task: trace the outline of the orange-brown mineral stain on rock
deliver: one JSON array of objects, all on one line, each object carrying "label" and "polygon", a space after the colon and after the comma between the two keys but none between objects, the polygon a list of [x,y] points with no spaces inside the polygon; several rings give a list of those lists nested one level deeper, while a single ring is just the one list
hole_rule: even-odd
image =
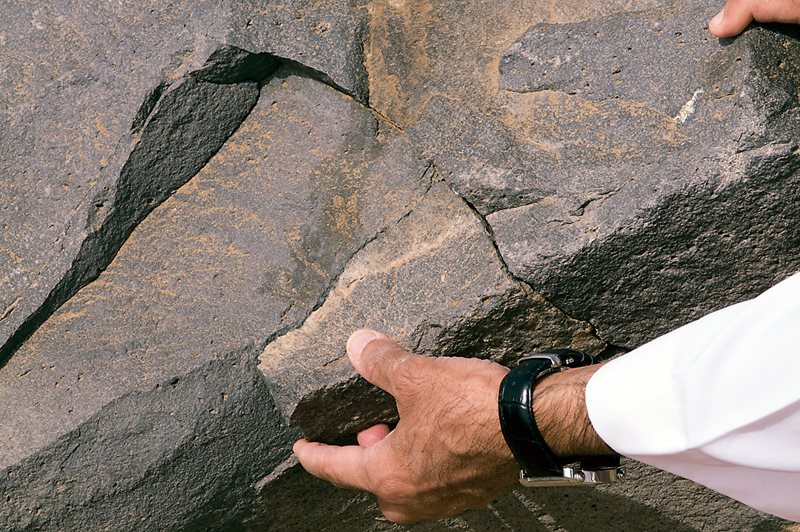
[{"label": "orange-brown mineral stain on rock", "polygon": [[[369,36],[365,48],[366,63],[369,74],[369,86],[371,105],[399,124],[406,124],[421,103],[413,101],[413,80],[423,80],[429,75],[430,61],[428,49],[428,35],[432,5],[430,1],[421,1],[390,0],[371,3],[369,9],[371,23]],[[385,55],[383,51],[396,50],[398,42],[402,44],[404,52],[401,57]]]},{"label": "orange-brown mineral stain on rock", "polygon": [[345,233],[349,231],[352,224],[358,220],[358,197],[355,195],[348,197],[337,194],[332,198],[332,206],[333,214],[336,230],[340,232]]},{"label": "orange-brown mineral stain on rock", "polygon": [[403,127],[411,126],[432,95],[440,94],[478,106],[488,103],[497,95],[499,83],[499,59],[503,52],[533,24],[574,22],[626,9],[640,9],[656,5],[655,1],[645,0],[634,2],[618,0],[601,5],[573,0],[503,0],[467,3],[456,8],[451,4],[426,0],[380,0],[369,4],[370,22],[369,38],[365,45],[366,64],[369,77],[371,106]]},{"label": "orange-brown mineral stain on rock", "polygon": [[520,140],[559,158],[564,150],[578,145],[587,157],[603,157],[615,159],[639,158],[643,155],[642,150],[658,148],[671,149],[688,141],[687,137],[680,132],[674,120],[664,113],[641,102],[620,100],[590,101],[577,96],[546,90],[532,93],[508,93],[502,119],[504,124]]}]

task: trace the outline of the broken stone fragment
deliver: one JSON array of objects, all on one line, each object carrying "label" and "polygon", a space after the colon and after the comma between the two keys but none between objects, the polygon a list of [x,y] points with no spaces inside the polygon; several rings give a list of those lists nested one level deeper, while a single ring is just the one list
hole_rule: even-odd
[{"label": "broken stone fragment", "polygon": [[[252,498],[249,486],[287,457],[294,432],[282,421],[251,355],[278,333],[299,325],[324,299],[331,285],[355,252],[413,209],[431,183],[428,166],[417,159],[404,136],[380,123],[364,105],[330,87],[286,69],[278,71],[261,90],[257,107],[198,174],[158,207],[132,233],[107,269],[53,314],[0,370],[0,490],[14,502],[0,507],[0,521],[18,527],[81,529],[85,523],[107,523],[110,528],[127,528],[143,517],[153,530],[182,527],[211,518],[226,522],[245,510]],[[40,493],[53,483],[70,486],[75,468],[58,469],[60,463],[74,459],[76,464],[118,464],[93,471],[103,482],[86,478],[52,502],[40,501]],[[249,435],[234,445],[207,443],[235,430]],[[211,445],[220,470],[203,470],[207,445]],[[118,511],[135,507],[149,497],[152,502],[147,515]],[[175,426],[158,421],[160,415],[174,417]],[[181,490],[163,489],[163,482],[187,487]],[[198,464],[185,468],[185,461],[197,459]]]},{"label": "broken stone fragment", "polygon": [[507,362],[538,348],[570,345],[596,352],[605,346],[592,335],[588,326],[570,319],[508,275],[480,219],[443,182],[435,183],[422,202],[405,218],[382,233],[351,259],[323,304],[300,326],[270,343],[261,356],[260,366],[284,415],[311,438],[334,441],[376,422],[392,418],[394,405],[392,399],[357,377],[347,359],[344,349],[347,337],[353,330],[368,326],[385,332],[407,347],[421,353],[478,356]]},{"label": "broken stone fragment", "polygon": [[511,271],[572,316],[592,322],[602,339],[629,349],[713,310],[755,295],[800,266],[800,258],[785,253],[799,240],[797,196],[800,186],[798,147],[800,128],[797,88],[800,84],[800,65],[793,59],[800,51],[797,39],[774,28],[755,27],[728,44],[704,36],[709,2],[693,7],[678,6],[643,13],[614,15],[575,24],[533,26],[501,60],[501,86],[508,89],[502,118],[517,151],[529,154],[530,172],[548,184],[553,193],[528,201],[525,187],[498,174],[499,183],[473,192],[476,204],[501,206],[495,195],[517,198],[486,216]]}]

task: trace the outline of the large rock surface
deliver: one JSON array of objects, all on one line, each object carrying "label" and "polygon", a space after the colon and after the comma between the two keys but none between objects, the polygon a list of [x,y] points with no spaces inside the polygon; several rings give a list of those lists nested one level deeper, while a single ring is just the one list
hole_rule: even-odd
[{"label": "large rock surface", "polygon": [[366,102],[367,96],[361,34],[366,22],[364,10],[348,1],[326,2],[324,10],[306,2],[269,5],[243,0],[163,3],[55,2],[51,3],[5,2],[0,7],[0,141],[0,172],[5,178],[0,200],[0,361],[8,357],[29,332],[108,264],[131,230],[157,205],[188,180],[209,160],[252,109],[258,94],[256,83],[267,78],[280,63],[291,64]]},{"label": "large rock surface", "polygon": [[[718,2],[501,0],[485,2],[203,0],[196,2],[6,2],[0,6],[0,171],[5,176],[0,208],[0,528],[15,530],[403,530],[380,518],[373,497],[325,485],[304,473],[291,455],[291,442],[300,435],[347,442],[360,427],[396,417],[392,400],[353,373],[343,350],[348,333],[359,326],[380,327],[411,349],[436,355],[481,356],[507,364],[540,346],[567,345],[607,354],[623,351],[694,317],[753,294],[798,268],[798,40],[784,28],[758,27],[723,43],[708,36],[705,24]],[[417,526],[416,530],[587,530],[738,530],[782,530],[786,525],[687,481],[630,462],[631,482],[601,490],[519,490],[481,511]]]},{"label": "large rock surface", "polygon": [[508,363],[530,350],[557,345],[575,345],[597,354],[604,346],[585,324],[572,320],[508,275],[480,219],[442,182],[434,184],[419,207],[362,249],[348,264],[324,303],[299,327],[269,344],[260,358],[262,369],[289,422],[301,428],[308,436],[330,441],[392,416],[393,401],[356,376],[343,350],[349,333],[363,325],[382,330],[416,351],[437,354],[490,357]]},{"label": "large rock surface", "polygon": [[538,180],[550,183],[552,192],[541,198],[511,202],[487,217],[510,269],[574,316],[593,322],[601,337],[614,344],[634,347],[716,308],[754,296],[800,266],[800,257],[785,253],[800,241],[798,194],[800,190],[800,107],[797,94],[800,87],[800,43],[793,37],[767,28],[754,28],[730,44],[710,39],[703,23],[715,8],[706,4],[633,14],[616,15],[576,24],[534,26],[500,60],[500,87],[525,94],[509,93],[503,119],[510,125]]},{"label": "large rock surface", "polygon": [[786,252],[800,242],[797,219],[798,126],[798,39],[773,28],[754,28],[730,43],[711,39],[704,24],[718,7],[706,1],[564,24],[535,24],[499,58],[499,89],[490,106],[477,106],[454,94],[436,94],[428,99],[418,121],[408,127],[413,137],[458,192],[486,218],[509,270],[572,316],[592,323],[601,338],[613,345],[631,348],[712,310],[753,296],[799,267],[800,260]]},{"label": "large rock surface", "polygon": [[[242,473],[235,469],[218,475],[178,468],[174,471],[181,483],[203,476],[203,487],[183,493],[185,509],[174,515],[162,501],[147,518],[148,527],[170,528],[201,517],[210,498],[229,504],[236,496],[224,494],[235,484],[239,492],[289,453],[288,431],[275,410],[262,378],[234,393],[236,374],[256,375],[254,358],[241,356],[234,363],[222,363],[228,353],[257,349],[282,331],[298,325],[321,301],[351,256],[384,229],[408,213],[430,185],[430,169],[414,157],[409,144],[390,128],[378,133],[378,121],[360,103],[317,81],[281,69],[262,89],[256,109],[202,171],[136,228],[108,269],[60,308],[13,356],[0,374],[0,461],[4,490],[13,501],[0,509],[0,520],[14,527],[36,526],[76,528],[93,520],[124,526],[113,518],[136,498],[122,486],[147,478],[153,468],[176,468],[188,433],[214,423],[214,432],[236,421],[237,410],[223,403],[240,396],[252,409],[246,420],[262,441],[250,450],[246,441],[224,450],[219,459],[229,461],[252,452],[260,457]],[[130,446],[133,458],[143,444],[153,456],[148,460],[127,459],[129,467],[96,472],[104,481],[90,490],[65,491],[56,506],[37,501],[45,482],[68,485],[75,474],[67,471],[39,475],[29,464],[61,462],[77,447],[83,463],[108,460],[108,455]],[[165,430],[152,420],[154,408],[177,415],[183,432]],[[98,441],[113,439],[116,451],[104,448]],[[124,420],[120,418],[118,404],[126,404]],[[267,430],[258,424],[271,424],[278,428]],[[234,504],[226,517],[236,513]]]}]

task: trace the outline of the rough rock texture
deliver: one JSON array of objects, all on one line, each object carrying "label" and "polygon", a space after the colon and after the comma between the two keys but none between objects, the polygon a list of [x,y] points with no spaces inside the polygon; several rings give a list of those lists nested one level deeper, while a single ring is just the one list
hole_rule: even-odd
[{"label": "rough rock texture", "polygon": [[[233,515],[247,515],[255,497],[249,482],[284,461],[296,433],[284,425],[274,407],[251,352],[238,352],[204,361],[192,369],[161,374],[175,376],[141,388],[109,402],[73,430],[53,439],[47,447],[7,467],[2,466],[2,491],[4,498],[0,519],[6,530],[24,530],[215,529],[227,527]],[[27,424],[53,422],[51,412],[39,412]],[[60,388],[70,388],[80,401],[79,383],[60,383]],[[241,455],[251,456],[250,460],[240,461]]]},{"label": "rough rock texture", "polygon": [[198,171],[243,120],[257,100],[256,82],[265,79],[281,62],[295,64],[361,100],[368,99],[360,33],[366,21],[364,10],[345,0],[325,3],[325,9],[303,1],[269,5],[244,0],[236,1],[107,3],[74,1],[48,3],[4,2],[0,9],[0,131],[0,172],[5,180],[0,205],[0,363],[7,358],[30,331],[107,265],[132,229],[157,205]]},{"label": "rough rock texture", "polygon": [[363,325],[382,330],[417,352],[490,357],[508,363],[528,350],[559,345],[574,345],[595,353],[605,347],[585,325],[570,319],[508,275],[479,218],[443,183],[435,183],[419,207],[362,249],[348,264],[322,306],[308,317],[303,325],[267,345],[259,364],[288,419],[311,437],[327,440],[365,428],[392,413],[393,401],[356,376],[343,350],[348,334]]},{"label": "rough rock texture", "polygon": [[785,200],[797,195],[798,83],[798,39],[774,29],[754,28],[739,39],[722,43],[708,36],[704,23],[717,6],[706,2],[635,13],[606,16],[574,24],[536,24],[505,52],[499,62],[501,92],[488,107],[450,93],[430,96],[418,121],[407,127],[425,154],[432,158],[456,191],[485,215],[511,272],[574,317],[591,322],[606,342],[630,348],[718,307],[751,297],[795,270],[800,263],[785,252],[799,242],[796,204]]},{"label": "rough rock texture", "polygon": [[[454,530],[481,532],[499,530],[525,532],[588,531],[610,532],[646,530],[656,532],[689,532],[699,530],[733,530],[794,532],[797,528],[775,520],[765,520],[762,514],[739,506],[698,485],[654,469],[631,462],[624,464],[629,473],[639,479],[640,488],[634,492],[624,485],[597,489],[569,488],[519,489],[495,501],[485,509],[468,512],[446,520],[425,522],[409,527],[393,524],[380,517],[374,498],[367,494],[338,489],[307,474],[292,458],[277,468],[271,476],[256,484],[259,495],[255,513],[244,522],[244,529],[251,531],[315,530],[335,532],[345,530],[378,532],[407,530],[436,532]],[[315,509],[313,521],[293,510],[297,505]]]},{"label": "rough rock texture", "polygon": [[526,94],[510,94],[503,119],[512,127],[538,178],[551,184],[551,194],[508,204],[487,217],[511,270],[576,317],[593,322],[601,337],[614,344],[634,347],[715,308],[751,297],[800,266],[800,259],[785,252],[800,243],[799,208],[791,199],[800,193],[798,142],[800,138],[800,65],[795,59],[800,53],[798,39],[770,29],[755,28],[730,44],[709,39],[703,24],[715,6],[701,5],[606,17],[577,24],[535,26],[500,59],[501,87]]},{"label": "rough rock texture", "polygon": [[[785,28],[757,27],[738,39],[716,42],[703,26],[719,2],[497,0],[492,2],[202,0],[198,2],[4,2],[0,13],[0,314],[0,528],[14,530],[402,530],[380,518],[371,496],[337,489],[306,475],[291,458],[290,443],[301,434],[340,442],[365,425],[395,416],[391,400],[356,376],[343,355],[350,330],[366,325],[384,329],[410,348],[428,353],[488,357],[506,363],[538,347],[565,344],[607,354],[619,352],[715,308],[750,296],[798,268],[798,40]],[[520,490],[475,513],[414,527],[418,530],[787,530],[786,525],[687,481],[630,462],[631,482],[603,490]]]},{"label": "rough rock texture", "polygon": [[[175,431],[162,432],[149,420],[154,408],[177,409],[190,433],[228,415],[223,405],[233,378],[217,361],[223,354],[267,342],[271,337],[303,320],[321,301],[348,259],[383,229],[408,213],[430,184],[430,168],[414,158],[407,142],[390,129],[380,132],[374,115],[353,99],[317,81],[282,70],[262,88],[258,106],[226,144],[192,181],[161,205],[132,233],[107,271],[58,310],[10,359],[0,376],[0,467],[18,481],[3,487],[16,504],[2,506],[0,521],[16,526],[78,526],[113,508],[136,503],[136,497],[116,486],[146,475],[151,467],[177,467],[186,434]],[[128,408],[123,424],[132,428],[114,435],[115,445],[136,449],[146,441],[153,462],[131,463],[129,468],[97,473],[110,481],[92,488],[92,497],[65,496],[76,515],[66,516],[60,506],[36,503],[42,481],[69,484],[69,471],[35,478],[25,464],[62,460],[66,446],[98,445],[105,436],[93,435],[83,444],[89,426],[113,431],[115,417],[105,410],[121,402]],[[289,453],[287,429],[276,420],[265,385],[257,379],[241,400],[262,405],[265,420],[247,419],[281,427],[271,431],[255,425],[238,430],[255,430],[266,443],[234,454],[260,453],[261,446],[271,449],[244,473],[234,471],[215,477],[180,502],[186,508],[166,522],[163,508],[148,526],[186,525],[213,497],[228,505],[232,499],[223,493],[231,482],[241,486],[255,480],[252,471],[266,471]],[[205,385],[183,385],[197,373],[204,375]],[[196,471],[185,468],[177,479],[188,483]],[[253,358],[239,361],[253,377]],[[85,461],[102,460],[104,455],[88,452]],[[155,399],[137,400],[142,393],[156,394]],[[170,388],[172,396],[155,393]],[[109,506],[94,504],[101,497]],[[168,405],[182,400],[184,407]]]}]

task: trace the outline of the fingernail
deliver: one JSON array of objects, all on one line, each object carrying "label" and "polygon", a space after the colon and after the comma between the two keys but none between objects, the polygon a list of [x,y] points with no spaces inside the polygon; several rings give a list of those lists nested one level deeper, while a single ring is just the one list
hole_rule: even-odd
[{"label": "fingernail", "polygon": [[718,26],[722,21],[724,14],[724,8],[712,18],[709,23],[709,26]]},{"label": "fingernail", "polygon": [[378,338],[378,333],[370,329],[361,329],[351,334],[347,342],[347,351],[352,355],[360,355],[366,345],[371,341]]}]

